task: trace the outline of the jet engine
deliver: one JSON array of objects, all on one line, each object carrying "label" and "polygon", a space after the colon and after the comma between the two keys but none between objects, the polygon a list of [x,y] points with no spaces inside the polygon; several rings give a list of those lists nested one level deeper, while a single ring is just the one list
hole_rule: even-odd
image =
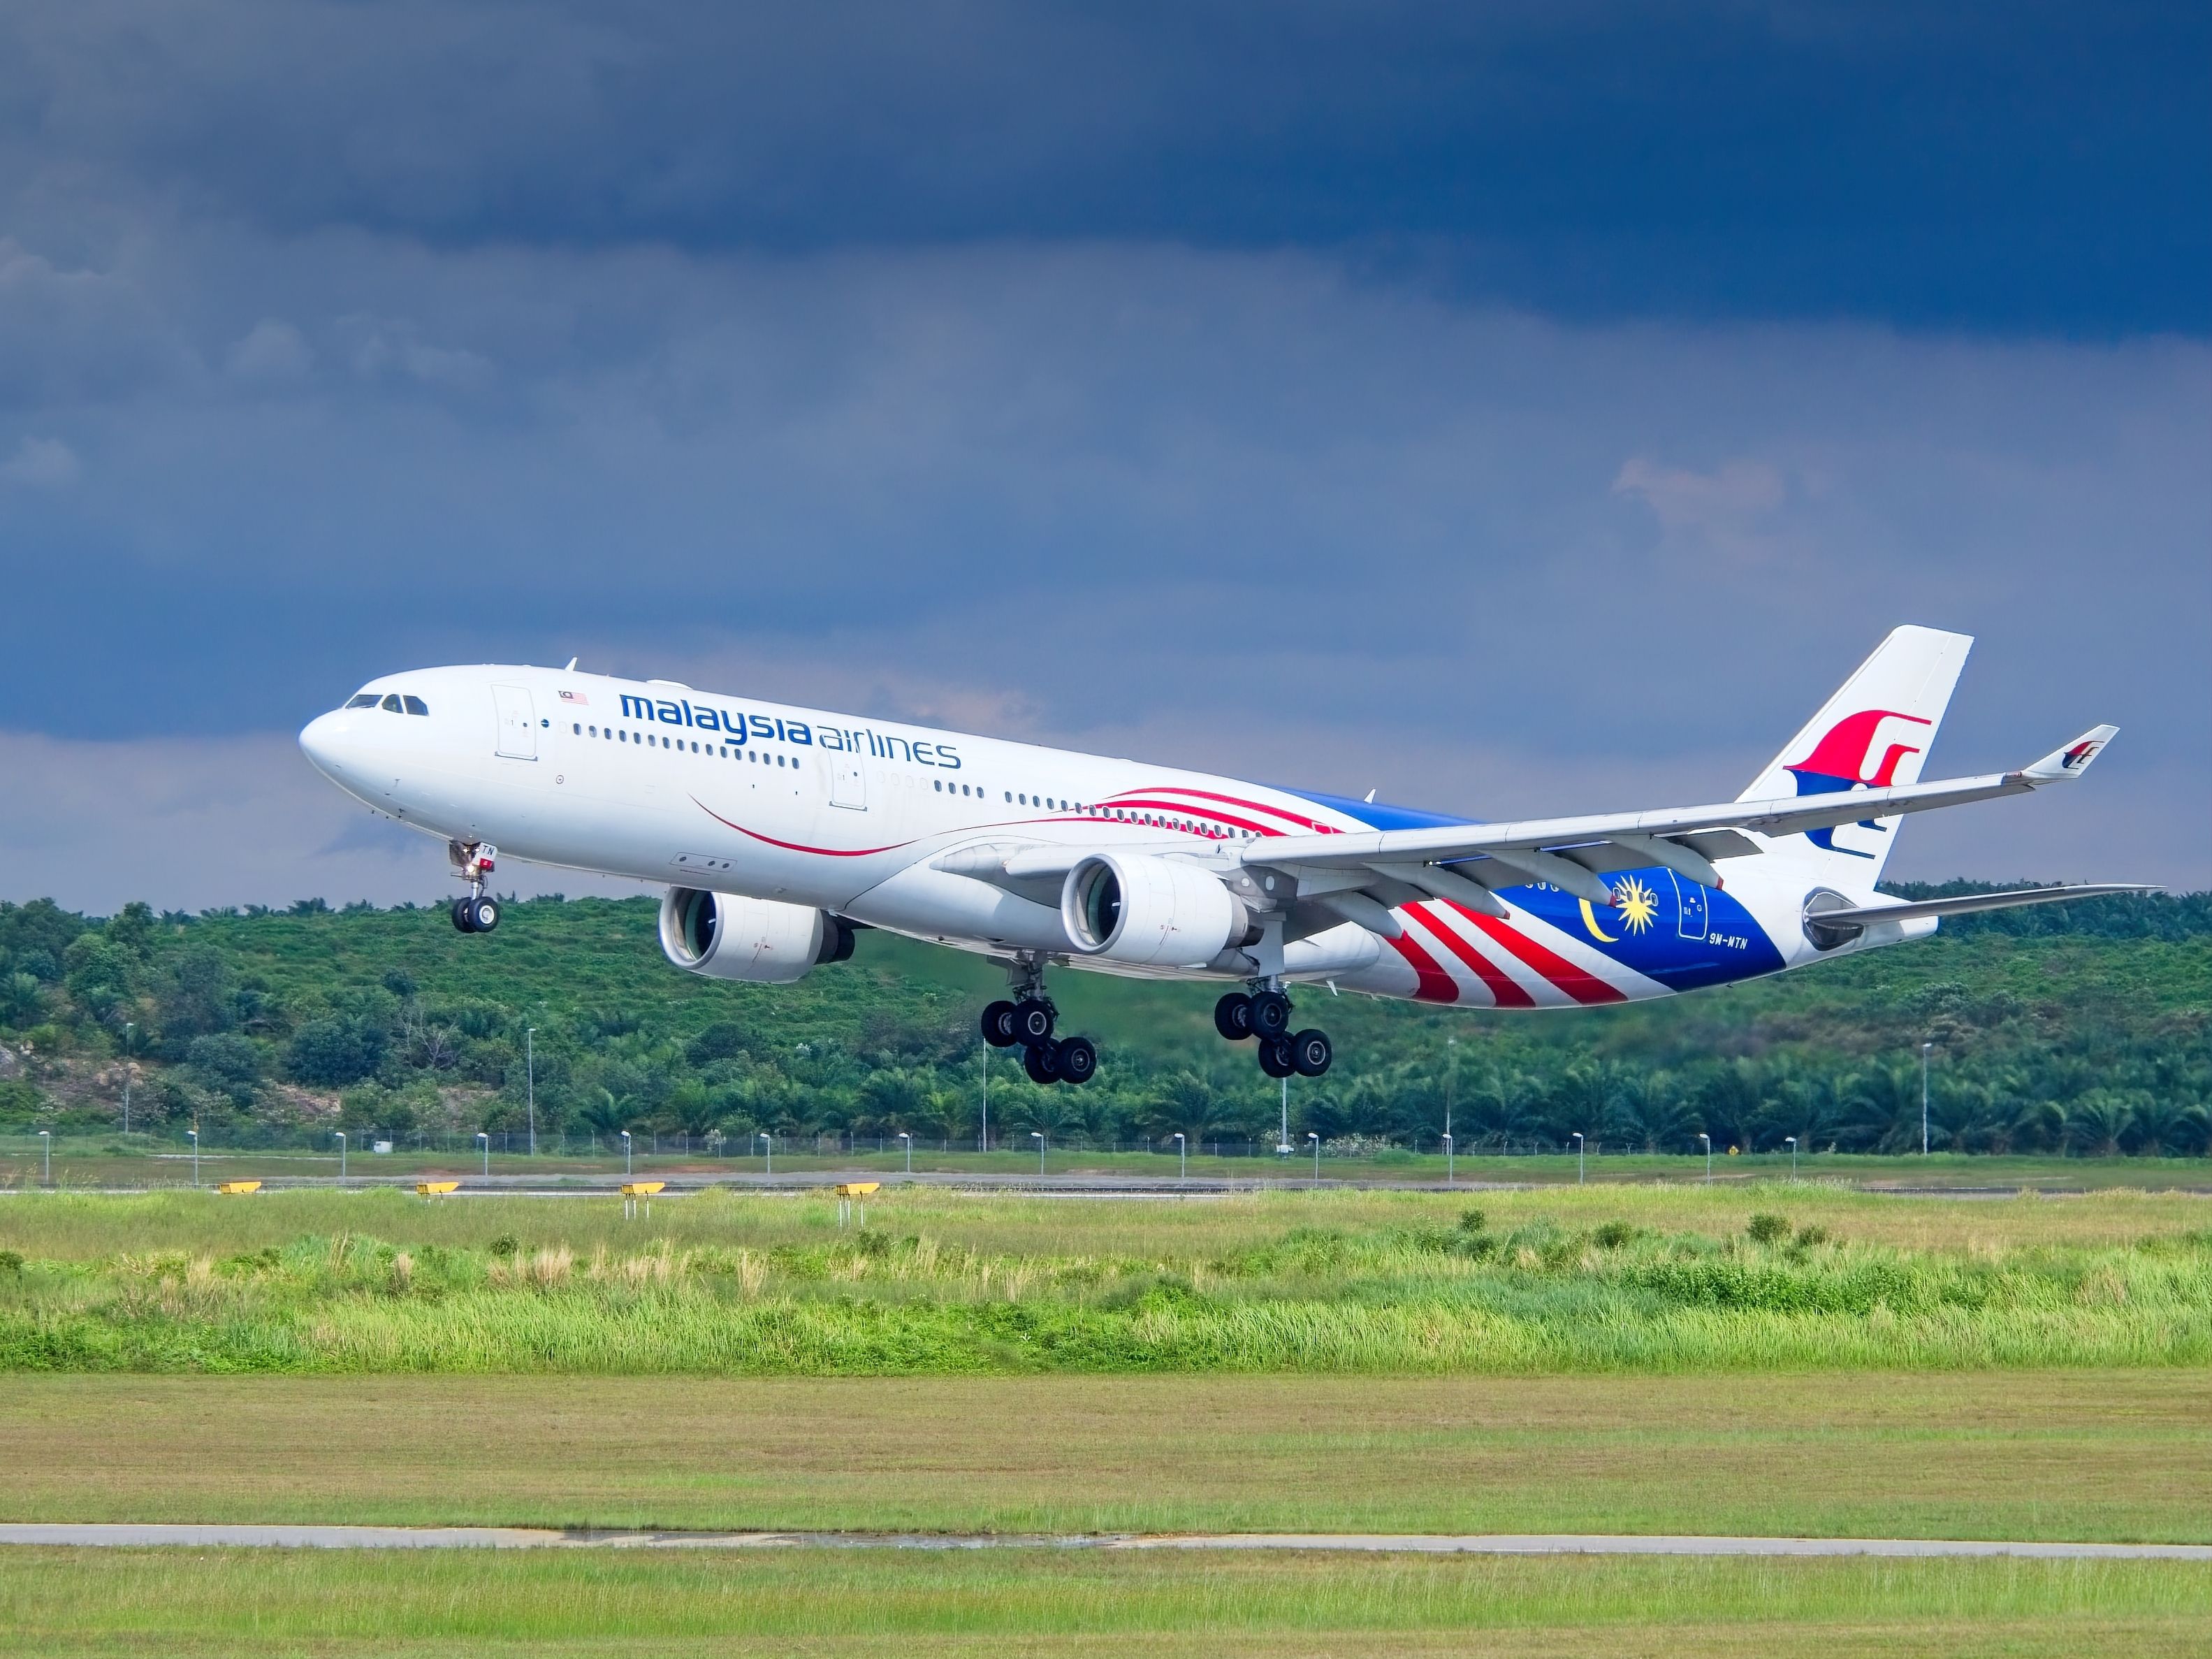
[{"label": "jet engine", "polygon": [[664,953],[673,965],[708,978],[777,984],[795,982],[820,963],[847,960],[854,951],[853,926],[816,908],[696,890],[671,888],[659,912],[659,935]]},{"label": "jet engine", "polygon": [[1188,864],[1152,855],[1109,853],[1087,856],[1070,871],[1062,886],[1062,923],[1074,948],[1081,953],[1135,966],[1200,966],[1209,963],[1224,951],[1257,942],[1260,933],[1243,903],[1211,872]]}]

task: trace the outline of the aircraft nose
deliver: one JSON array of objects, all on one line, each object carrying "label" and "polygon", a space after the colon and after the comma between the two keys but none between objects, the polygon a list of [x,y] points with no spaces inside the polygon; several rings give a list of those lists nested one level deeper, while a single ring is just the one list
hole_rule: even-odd
[{"label": "aircraft nose", "polygon": [[298,741],[304,754],[320,772],[336,781],[344,776],[345,727],[349,724],[341,714],[332,713],[320,715],[301,730]]}]

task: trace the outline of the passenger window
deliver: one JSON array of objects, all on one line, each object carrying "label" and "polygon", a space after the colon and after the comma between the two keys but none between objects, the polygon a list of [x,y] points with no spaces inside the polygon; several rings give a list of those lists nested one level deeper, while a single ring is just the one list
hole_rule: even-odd
[{"label": "passenger window", "polygon": [[582,727],[580,723],[572,724],[572,731],[574,734],[580,735],[582,732]]}]

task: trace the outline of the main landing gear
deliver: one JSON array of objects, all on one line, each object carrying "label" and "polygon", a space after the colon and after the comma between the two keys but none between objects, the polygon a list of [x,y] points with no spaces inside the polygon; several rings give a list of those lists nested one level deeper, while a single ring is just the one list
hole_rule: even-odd
[{"label": "main landing gear", "polygon": [[497,927],[501,914],[498,900],[485,894],[484,888],[495,864],[496,848],[488,843],[449,842],[449,857],[459,878],[470,882],[470,894],[454,900],[449,910],[455,929],[465,933],[490,933]]},{"label": "main landing gear", "polygon": [[1085,1036],[1056,1037],[1054,1032],[1058,1012],[1045,994],[1041,963],[1030,963],[1011,971],[1014,999],[994,1000],[985,1008],[981,1021],[981,1036],[994,1048],[1021,1047],[1024,1071],[1032,1081],[1041,1085],[1058,1082],[1081,1085],[1096,1075],[1099,1060],[1095,1044]]},{"label": "main landing gear", "polygon": [[1327,1073],[1333,1060],[1333,1048],[1327,1034],[1316,1028],[1291,1033],[1292,1005],[1287,996],[1272,983],[1260,981],[1254,991],[1230,993],[1218,1001],[1214,1017],[1218,1032],[1227,1041],[1258,1040],[1257,1059],[1261,1071],[1271,1079],[1282,1079],[1295,1075],[1316,1078]]}]

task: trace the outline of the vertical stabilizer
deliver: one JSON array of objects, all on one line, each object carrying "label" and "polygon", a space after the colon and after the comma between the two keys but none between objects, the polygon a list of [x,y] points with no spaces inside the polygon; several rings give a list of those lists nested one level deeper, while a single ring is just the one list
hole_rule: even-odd
[{"label": "vertical stabilizer", "polygon": [[[1972,642],[1968,635],[1907,625],[1895,629],[1740,797],[1743,800],[1786,799],[1917,782]],[[1820,879],[1854,894],[1869,893],[1888,855],[1899,819],[1869,819],[1787,838],[1772,849],[1778,854],[1799,853],[1820,867]]]}]

